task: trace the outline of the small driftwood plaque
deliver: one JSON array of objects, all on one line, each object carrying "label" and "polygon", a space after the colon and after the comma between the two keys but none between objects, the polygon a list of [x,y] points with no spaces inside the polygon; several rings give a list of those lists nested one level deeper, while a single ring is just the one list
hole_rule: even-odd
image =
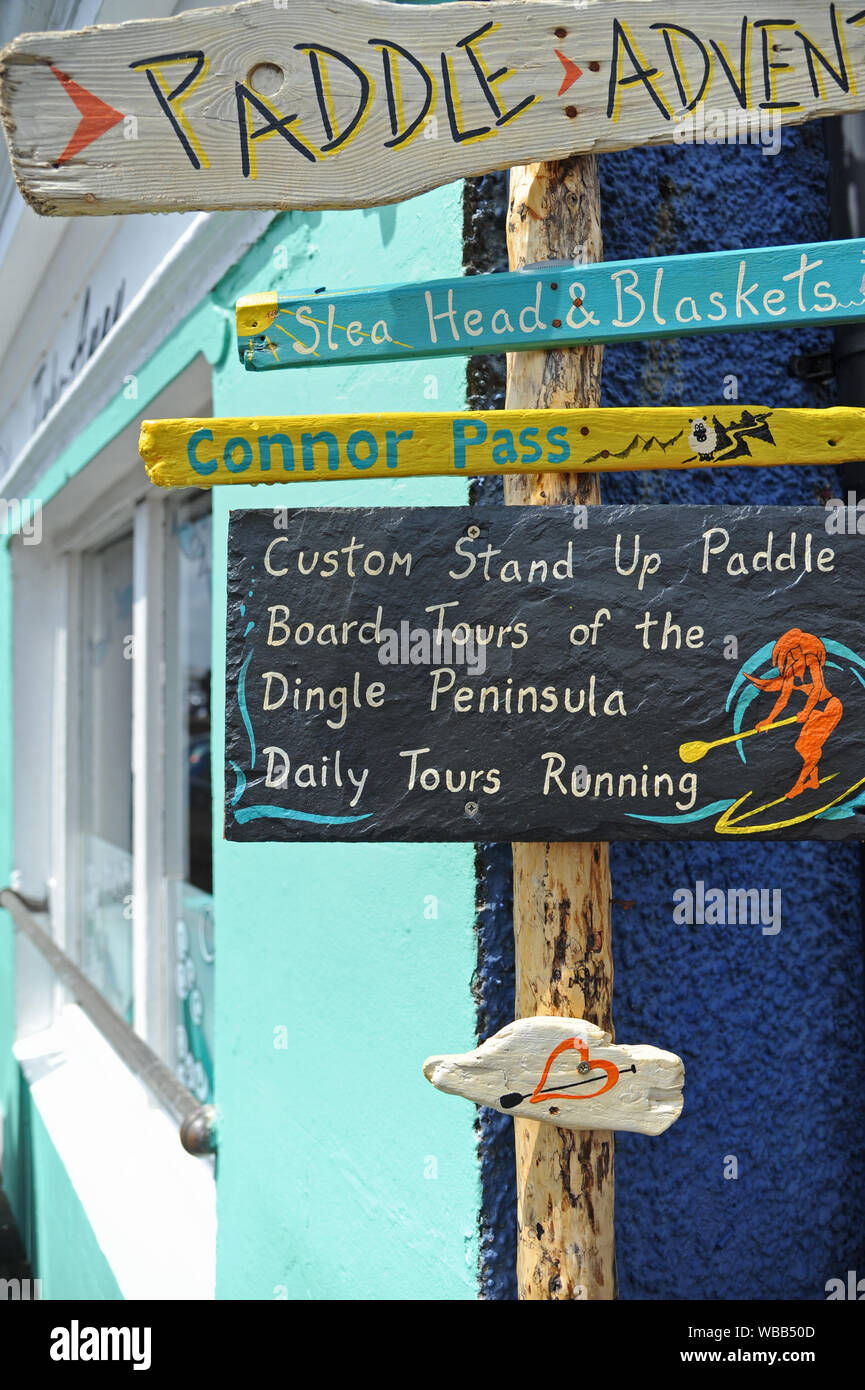
[{"label": "small driftwood plaque", "polygon": [[677,1055],[647,1045],[613,1045],[610,1035],[588,1021],[555,1017],[535,1017],[516,1020],[472,1052],[429,1057],[423,1066],[424,1075],[436,1088],[520,1118],[538,1120],[567,1129],[603,1129],[659,1135],[677,1120],[683,1108],[684,1063]]}]

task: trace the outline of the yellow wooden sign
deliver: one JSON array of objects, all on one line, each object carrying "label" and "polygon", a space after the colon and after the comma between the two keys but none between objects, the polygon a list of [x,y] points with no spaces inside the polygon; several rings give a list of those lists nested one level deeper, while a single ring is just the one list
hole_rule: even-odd
[{"label": "yellow wooden sign", "polygon": [[836,464],[865,457],[865,410],[845,407],[817,410],[728,405],[697,408],[628,408],[357,415],[194,419],[143,421],[139,444],[151,481],[162,487],[206,487],[218,484],[521,473],[548,471],[593,471],[794,464]]}]

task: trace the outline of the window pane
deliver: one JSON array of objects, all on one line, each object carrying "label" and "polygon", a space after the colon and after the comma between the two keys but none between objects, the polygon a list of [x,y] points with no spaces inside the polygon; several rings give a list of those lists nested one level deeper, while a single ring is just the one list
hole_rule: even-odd
[{"label": "window pane", "polygon": [[169,536],[169,571],[176,574],[175,652],[169,655],[169,670],[175,670],[167,690],[167,785],[174,783],[175,814],[167,816],[167,892],[169,919],[174,924],[176,1017],[175,1022],[176,1070],[182,1082],[204,1102],[213,1097],[213,1066],[214,919],[212,897],[212,817],[210,743],[211,627],[211,515],[209,494],[182,501],[175,510]]},{"label": "window pane", "polygon": [[131,650],[132,610],[132,539],[131,534],[83,558],[83,591],[81,841],[82,917],[79,924],[81,968],[123,1017],[132,1023],[132,671]]},{"label": "window pane", "polygon": [[176,990],[177,1004],[176,1025],[177,1075],[184,1085],[204,1103],[213,1097],[213,998],[214,976],[214,923],[212,898],[186,883],[177,882],[169,885],[169,901],[173,903],[176,937]]}]

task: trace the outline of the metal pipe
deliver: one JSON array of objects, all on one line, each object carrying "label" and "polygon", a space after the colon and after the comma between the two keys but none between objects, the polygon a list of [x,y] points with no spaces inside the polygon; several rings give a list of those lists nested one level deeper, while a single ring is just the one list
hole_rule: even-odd
[{"label": "metal pipe", "polygon": [[203,1106],[183,1085],[143,1039],[139,1037],[36,920],[33,914],[47,912],[47,903],[38,901],[7,887],[0,891],[0,905],[9,912],[17,928],[36,948],[85,1014],[125,1064],[143,1083],[160,1103],[179,1122],[181,1143],[186,1151],[195,1155],[215,1154],[217,1147],[215,1108],[211,1105]]}]

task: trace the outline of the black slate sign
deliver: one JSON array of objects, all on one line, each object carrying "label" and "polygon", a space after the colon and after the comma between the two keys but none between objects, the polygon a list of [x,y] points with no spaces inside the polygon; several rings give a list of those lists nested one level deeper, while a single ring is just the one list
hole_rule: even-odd
[{"label": "black slate sign", "polygon": [[661,507],[234,510],[229,529],[225,836],[232,840],[520,840],[704,838],[861,838],[865,818],[865,540],[833,510],[806,508]]}]

